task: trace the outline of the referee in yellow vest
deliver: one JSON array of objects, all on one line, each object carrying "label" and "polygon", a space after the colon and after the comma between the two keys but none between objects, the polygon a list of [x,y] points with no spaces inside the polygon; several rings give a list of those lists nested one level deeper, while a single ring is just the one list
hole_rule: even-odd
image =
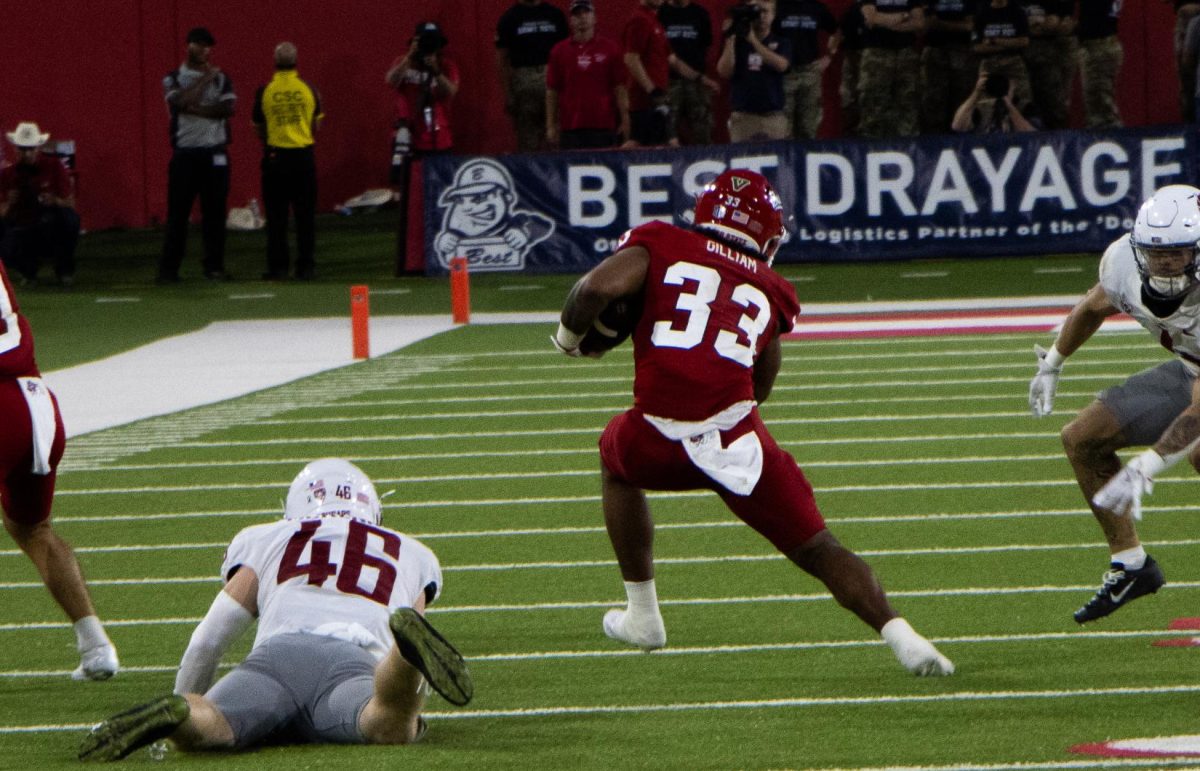
[{"label": "referee in yellow vest", "polygon": [[317,123],[323,117],[319,93],[296,72],[297,50],[294,44],[283,41],[274,50],[275,73],[270,83],[257,89],[252,118],[255,128],[264,143],[264,156],[262,162],[262,194],[267,228],[267,271],[263,276],[264,280],[284,280],[288,278],[289,256],[287,227],[290,207],[296,222],[297,257],[294,276],[298,280],[310,280],[315,277],[314,254],[315,249],[316,171],[313,147]]}]

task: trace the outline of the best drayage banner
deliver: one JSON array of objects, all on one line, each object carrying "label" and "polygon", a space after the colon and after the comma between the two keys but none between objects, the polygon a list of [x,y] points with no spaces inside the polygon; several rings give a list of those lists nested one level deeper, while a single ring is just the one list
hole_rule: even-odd
[{"label": "best drayage banner", "polygon": [[783,199],[791,233],[777,261],[832,261],[1099,251],[1130,228],[1139,204],[1159,186],[1179,182],[1196,183],[1196,130],[1185,126],[1093,133],[1071,132],[952,136],[890,141],[785,142],[692,148],[502,156],[493,158],[438,156],[424,162],[426,272],[443,273],[452,257],[466,256],[471,271],[584,271],[609,254],[625,229],[655,219],[683,224],[690,219],[695,192],[727,166],[751,168],[768,175]]}]

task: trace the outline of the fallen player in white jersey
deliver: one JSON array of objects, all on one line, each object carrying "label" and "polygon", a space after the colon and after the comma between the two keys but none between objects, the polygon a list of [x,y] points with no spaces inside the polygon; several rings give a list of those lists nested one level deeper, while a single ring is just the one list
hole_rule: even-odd
[{"label": "fallen player in white jersey", "polygon": [[[443,577],[434,553],[416,540],[380,525],[381,503],[372,483],[362,471],[344,460],[322,459],[306,465],[290,486],[282,520],[245,528],[229,544],[222,568],[224,586],[197,627],[180,664],[174,692],[109,718],[90,731],[78,752],[81,760],[115,760],[164,737],[183,749],[242,749],[270,741],[378,744],[404,744],[419,740],[427,727],[421,716],[428,685],[453,704],[465,705],[473,696],[473,683],[462,656],[423,618],[424,608],[439,595]],[[222,655],[257,617],[258,631],[248,658],[210,688]]]}]

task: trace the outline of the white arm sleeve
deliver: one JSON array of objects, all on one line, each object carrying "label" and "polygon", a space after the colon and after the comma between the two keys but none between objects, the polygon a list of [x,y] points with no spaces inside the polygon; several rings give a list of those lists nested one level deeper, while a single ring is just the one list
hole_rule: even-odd
[{"label": "white arm sleeve", "polygon": [[254,616],[225,591],[220,591],[204,617],[194,631],[182,659],[176,678],[174,692],[178,694],[191,693],[204,694],[211,685],[220,659],[228,648],[252,623]]}]

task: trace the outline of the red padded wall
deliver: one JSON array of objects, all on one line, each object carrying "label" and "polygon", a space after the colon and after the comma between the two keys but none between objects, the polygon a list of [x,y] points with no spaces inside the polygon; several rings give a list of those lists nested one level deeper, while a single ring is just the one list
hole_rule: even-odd
[{"label": "red padded wall", "polygon": [[[496,19],[512,0],[350,0],[341,4],[318,0],[261,0],[251,3],[222,0],[44,0],[33,12],[4,14],[4,44],[0,46],[0,125],[9,131],[19,120],[35,120],[55,137],[75,139],[78,147],[79,203],[86,227],[141,226],[162,219],[165,207],[165,172],[169,151],[166,111],[162,99],[161,78],[183,59],[183,37],[190,26],[204,23],[218,39],[213,60],[231,75],[240,98],[234,130],[232,205],[241,205],[257,194],[259,148],[248,120],[254,89],[271,76],[271,51],[277,42],[291,39],[300,49],[299,71],[322,91],[327,118],[317,138],[321,208],[386,181],[393,96],[383,82],[384,71],[405,46],[418,20],[434,19],[443,25],[462,73],[462,87],[454,109],[456,144],[460,152],[497,154],[509,151],[515,142],[496,87],[492,38]],[[1126,55],[1119,96],[1127,125],[1178,121],[1176,77],[1171,49],[1172,7],[1161,0],[1126,0],[1121,23]],[[638,0],[598,0],[599,32],[615,37]],[[718,22],[733,0],[702,0]],[[835,107],[827,110],[826,133],[835,133],[839,123]],[[836,85],[827,81],[827,104],[836,105]],[[839,13],[848,0],[833,0],[831,7]]]}]

